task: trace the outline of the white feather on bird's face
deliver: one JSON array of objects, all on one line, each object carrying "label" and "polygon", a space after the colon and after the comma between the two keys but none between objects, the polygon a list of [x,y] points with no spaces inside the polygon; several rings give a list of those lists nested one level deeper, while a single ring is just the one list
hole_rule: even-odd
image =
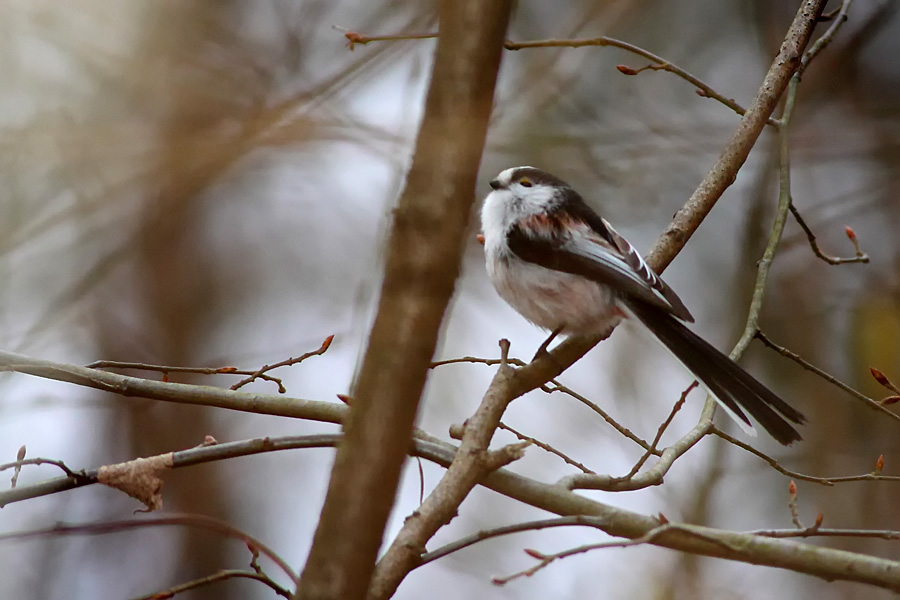
[{"label": "white feather on bird's face", "polygon": [[536,215],[544,214],[556,205],[557,187],[518,175],[534,167],[517,167],[504,170],[491,183],[493,190],[485,199],[482,209],[482,225],[486,249],[490,250],[493,245],[495,252],[498,245],[505,245],[504,236],[517,221]]}]

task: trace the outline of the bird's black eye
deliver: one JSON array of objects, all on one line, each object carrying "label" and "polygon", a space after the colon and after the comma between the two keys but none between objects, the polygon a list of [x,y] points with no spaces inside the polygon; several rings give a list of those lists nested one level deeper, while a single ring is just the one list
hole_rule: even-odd
[{"label": "bird's black eye", "polygon": [[533,184],[531,180],[527,178],[521,178],[519,182],[521,186],[527,187],[529,188],[533,186]]}]

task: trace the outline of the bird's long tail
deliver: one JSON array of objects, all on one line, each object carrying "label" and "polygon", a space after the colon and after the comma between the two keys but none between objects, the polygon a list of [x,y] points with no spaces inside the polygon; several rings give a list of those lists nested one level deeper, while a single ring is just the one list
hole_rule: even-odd
[{"label": "bird's long tail", "polygon": [[718,402],[735,418],[750,426],[750,421],[744,411],[750,414],[774,439],[785,445],[801,440],[800,434],[788,421],[801,424],[806,421],[805,416],[789,405],[725,355],[691,331],[678,320],[666,312],[638,301],[626,301],[626,308],[655,335],[662,343],[703,385]]}]

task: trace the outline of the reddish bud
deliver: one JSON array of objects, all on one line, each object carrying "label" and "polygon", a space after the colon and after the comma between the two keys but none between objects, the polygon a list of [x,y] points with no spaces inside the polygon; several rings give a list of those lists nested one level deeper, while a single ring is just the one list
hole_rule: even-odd
[{"label": "reddish bud", "polygon": [[791,496],[796,496],[797,492],[797,488],[796,483],[792,479],[789,484],[789,492]]},{"label": "reddish bud", "polygon": [[875,469],[874,473],[881,473],[883,469],[884,465],[884,459],[883,455],[879,455],[879,456],[876,462]]},{"label": "reddish bud", "polygon": [[621,73],[625,75],[634,76],[632,75],[637,75],[637,71],[625,65],[616,65],[616,69]]},{"label": "reddish bud", "polygon": [[877,382],[883,386],[888,387],[890,386],[890,382],[888,378],[879,370],[873,367],[870,367],[870,371],[873,377]]},{"label": "reddish bud", "polygon": [[162,375],[162,382],[166,383],[169,382],[168,373],[164,372]]},{"label": "reddish bud", "polygon": [[883,406],[885,406],[900,402],[900,396],[894,395],[892,396],[888,396],[878,402]]},{"label": "reddish bud", "polygon": [[356,32],[351,31],[347,31],[344,36],[348,41],[347,47],[352,51],[356,43],[364,43],[364,37],[360,34]]},{"label": "reddish bud", "polygon": [[658,521],[663,525],[669,524],[669,520],[668,519],[664,514],[660,512],[657,516]]},{"label": "reddish bud", "polygon": [[351,403],[351,397],[348,396],[343,394],[336,394],[337,398],[347,405],[349,406]]},{"label": "reddish bud", "polygon": [[851,241],[856,242],[857,238],[855,232],[850,226],[846,226],[845,228],[845,232],[847,236]]},{"label": "reddish bud", "polygon": [[333,334],[327,337],[323,342],[321,349],[322,352],[327,351],[330,346],[333,340],[334,336]]},{"label": "reddish bud", "polygon": [[237,367],[231,366],[225,366],[227,367],[222,367],[218,369],[218,372],[221,373],[225,374],[229,373],[233,373],[237,371]]},{"label": "reddish bud", "polygon": [[529,556],[538,560],[542,560],[546,558],[544,554],[534,549],[529,548],[525,548],[524,551]]},{"label": "reddish bud", "polygon": [[479,233],[478,235],[477,233],[476,240],[477,240],[479,244],[484,245],[485,243],[485,238],[483,234]]},{"label": "reddish bud", "polygon": [[816,518],[815,523],[813,527],[814,529],[818,529],[820,528],[822,524],[824,519],[824,515],[823,513],[819,513]]}]

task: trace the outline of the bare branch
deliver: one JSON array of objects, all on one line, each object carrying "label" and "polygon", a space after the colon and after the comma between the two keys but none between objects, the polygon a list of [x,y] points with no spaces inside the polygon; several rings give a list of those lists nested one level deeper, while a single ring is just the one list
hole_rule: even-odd
[{"label": "bare branch", "polygon": [[557,392],[565,394],[577,400],[599,415],[612,427],[623,436],[632,441],[651,454],[659,456],[660,452],[652,447],[644,440],[635,434],[628,428],[620,424],[597,404],[579,393],[560,383],[555,379],[551,379],[544,385],[540,388],[549,393]]},{"label": "bare branch", "polygon": [[789,470],[782,466],[778,460],[764,453],[714,427],[709,432],[728,442],[758,457],[766,462],[775,470],[791,478],[816,483],[827,486],[832,486],[837,483],[865,481],[889,481],[896,482],[900,481],[900,476],[887,476],[874,473],[869,473],[855,476],[821,477],[813,476]]},{"label": "bare branch", "polygon": [[172,598],[178,594],[205,586],[216,582],[240,578],[258,581],[266,585],[279,595],[285,598],[290,598],[292,591],[280,585],[263,573],[247,570],[232,570],[222,570],[208,576],[200,578],[140,597],[134,600],[159,600],[165,598]]},{"label": "bare branch", "polygon": [[789,81],[800,64],[802,54],[810,40],[818,18],[826,2],[822,0],[804,0],[798,11],[782,45],[753,102],[742,119],[740,125],[714,167],[708,173],[686,204],[677,214],[648,258],[650,266],[659,273],[674,257],[673,249],[680,249],[688,240],[722,194],[734,181],[738,171],[745,161],[769,117],[781,99]]},{"label": "bare branch", "polygon": [[624,478],[629,479],[636,475],[649,458],[656,451],[662,436],[676,415],[684,404],[689,393],[699,385],[695,379],[684,391],[673,406],[668,416],[659,427],[650,447],[635,464],[630,472]]},{"label": "bare branch", "polygon": [[[574,48],[595,47],[615,47],[650,60],[652,64],[636,69],[620,65],[616,68],[625,75],[635,75],[646,70],[667,71],[692,84],[696,89],[698,96],[714,99],[743,117],[747,110],[734,100],[723,95],[709,85],[679,66],[649,51],[630,43],[606,36],[592,38],[572,39],[553,39],[522,41],[506,40],[503,47],[511,52],[526,49],[558,47]],[[348,47],[352,50],[356,44],[363,45],[373,42],[429,39],[438,37],[436,33],[413,33],[369,36],[338,27],[333,27],[343,32],[348,41]],[[768,118],[767,123],[777,128],[780,124],[776,119]]]},{"label": "bare branch", "polygon": [[230,389],[235,390],[257,379],[261,379],[277,383],[279,393],[283,394],[287,391],[281,379],[266,374],[265,372],[278,368],[297,364],[312,356],[324,354],[330,346],[334,336],[332,335],[327,337],[320,347],[314,351],[308,352],[296,358],[290,358],[271,365],[266,365],[256,370],[239,369],[233,366],[215,367],[190,367],[157,365],[135,362],[101,360],[88,364],[85,368],[98,369],[125,369],[151,371],[162,373],[164,382],[168,382],[168,374],[173,373],[186,373],[212,375],[221,374],[248,375],[247,378],[233,385]]},{"label": "bare branch", "polygon": [[505,424],[500,422],[497,429],[508,431],[514,435],[520,440],[534,445],[560,458],[568,464],[577,468],[583,472],[591,474],[595,473],[579,462],[571,458],[564,453],[549,444],[530,436],[528,436]]},{"label": "bare branch", "polygon": [[[575,48],[588,47],[615,47],[645,58],[651,61],[651,65],[638,69],[634,69],[620,65],[617,70],[626,75],[636,75],[644,70],[665,71],[671,73],[692,84],[696,89],[698,96],[714,99],[732,110],[740,116],[746,115],[746,109],[734,100],[723,95],[701,80],[684,69],[651,52],[640,47],[611,37],[603,36],[597,38],[583,39],[555,39],[515,42],[507,41],[505,47],[509,50],[518,50],[530,48],[565,47]],[[777,120],[768,117],[766,123],[777,128],[779,124]]]},{"label": "bare branch", "polygon": [[[541,390],[549,394],[560,392],[577,400],[595,412],[617,431],[625,437],[633,441],[646,451],[651,450],[649,444],[626,427],[620,424],[597,404],[584,396],[561,383],[556,378],[551,378],[545,384],[540,386]],[[482,364],[490,366],[500,364],[501,359],[489,359],[470,356],[439,361],[432,363],[432,368],[452,364],[467,363]],[[519,359],[509,358],[506,363],[514,366],[523,367],[529,364]],[[660,452],[653,449],[652,454],[658,456]]]},{"label": "bare branch", "polygon": [[252,551],[261,553],[274,562],[292,581],[296,579],[296,575],[284,559],[263,543],[252,536],[228,524],[208,516],[187,514],[162,517],[147,517],[135,520],[71,524],[60,523],[48,528],[6,533],[0,533],[0,541],[33,539],[42,537],[70,535],[104,535],[110,533],[143,528],[167,526],[182,526],[199,528],[215,532],[227,537],[240,540]]},{"label": "bare branch", "polygon": [[860,250],[854,234],[850,239],[854,244],[856,251],[856,256],[852,257],[838,257],[826,254],[820,250],[816,237],[798,211],[792,202],[790,205],[790,211],[799,225],[806,235],[810,247],[815,255],[826,263],[833,265],[837,265],[849,263],[868,263],[870,259],[868,255]]},{"label": "bare branch", "polygon": [[[298,357],[294,358],[290,358],[271,365],[265,365],[240,382],[232,385],[230,389],[236,390],[254,381],[255,379],[264,377],[268,379],[269,377],[265,372],[278,368],[298,364],[311,357],[324,354],[330,346],[335,336],[329,334],[318,349],[305,353]],[[279,390],[280,393],[286,393],[280,379],[278,380]]]},{"label": "bare branch", "polygon": [[[293,449],[334,447],[341,438],[338,434],[324,435],[290,436],[258,438],[234,442],[200,446],[184,450],[167,453],[170,457],[172,469],[187,467],[204,463],[263,453]],[[16,502],[99,483],[100,467],[74,472],[70,471],[67,477],[58,477],[34,484],[0,491],[0,507]]]},{"label": "bare branch", "polygon": [[[900,563],[850,552],[806,545],[779,539],[771,539],[764,543],[757,541],[765,538],[759,536],[690,526],[703,537],[682,533],[688,526],[678,524],[678,529],[652,542],[656,545],[682,551],[788,569],[833,580],[847,580],[861,582],[900,592]],[[659,526],[658,519],[597,502],[566,490],[559,486],[538,482],[504,469],[500,469],[486,475],[479,483],[505,496],[564,517],[581,515],[590,526],[594,526],[615,537],[637,538]],[[57,528],[0,535],[0,539],[20,539],[44,535],[103,532],[159,524],[205,525],[197,522],[205,517],[180,517],[144,518],[138,521],[92,525]],[[415,440],[415,454],[446,467],[454,460],[455,446],[433,439],[429,440]],[[336,445],[341,436],[309,436],[309,447],[313,447],[312,438],[321,438],[316,441],[317,446]],[[204,453],[213,451],[217,445],[182,451],[194,454],[198,461]],[[775,534],[770,538],[803,537],[801,532],[791,530],[792,535]],[[276,447],[283,443],[279,437],[266,440]],[[255,444],[264,440],[250,440],[233,444]],[[219,449],[229,446],[221,443]]]},{"label": "bare branch", "polygon": [[37,466],[47,464],[55,466],[62,470],[69,477],[76,477],[79,475],[66,466],[64,462],[60,460],[36,457],[36,458],[16,460],[15,462],[0,464],[0,471],[11,469],[18,469],[23,466],[32,465],[36,465]]},{"label": "bare branch", "polygon": [[779,354],[792,360],[807,370],[814,373],[830,383],[841,389],[860,401],[873,410],[883,413],[896,420],[900,421],[900,416],[888,409],[877,401],[865,395],[839,380],[835,377],[813,365],[795,353],[775,343],[765,335],[762,331],[758,331],[755,336],[767,346],[775,351]]},{"label": "bare branch", "polygon": [[822,36],[812,44],[804,54],[797,75],[801,76],[812,60],[826,47],[831,43],[839,30],[848,19],[848,12],[854,0],[842,0],[841,5],[837,11],[837,14],[832,16],[833,22]]},{"label": "bare branch", "polygon": [[437,530],[453,518],[459,506],[475,485],[488,473],[494,470],[488,460],[492,453],[487,450],[503,413],[513,398],[503,392],[505,385],[514,375],[514,369],[505,362],[510,344],[504,339],[501,343],[501,364],[477,410],[466,422],[460,447],[444,476],[414,514],[410,515],[384,555],[378,562],[369,595],[372,600],[388,599],[408,573],[418,565],[426,543]]},{"label": "bare branch", "polygon": [[428,563],[473,545],[479,542],[489,539],[526,531],[535,531],[550,528],[569,526],[579,526],[600,527],[601,523],[598,519],[580,515],[563,517],[526,522],[484,530],[463,538],[422,555],[418,566],[423,566]]},{"label": "bare branch", "polygon": [[682,437],[663,451],[660,457],[652,467],[640,474],[629,478],[606,475],[594,475],[578,474],[565,477],[559,480],[557,485],[568,490],[587,489],[610,491],[632,491],[662,484],[665,476],[676,460],[698,443],[708,432],[712,425],[712,404],[707,402],[698,423]]},{"label": "bare branch", "polygon": [[803,530],[791,529],[761,530],[747,531],[748,534],[781,539],[794,538],[821,537],[842,537],[865,538],[876,538],[890,540],[900,540],[900,531],[886,530],[835,529],[825,528],[817,528],[813,527],[802,529]]},{"label": "bare branch", "polygon": [[534,550],[526,549],[526,554],[541,561],[534,566],[506,577],[494,577],[492,581],[497,585],[503,585],[521,577],[530,577],[556,560],[591,551],[600,549],[628,547],[652,542],[655,537],[667,529],[670,525],[663,525],[638,538],[590,544],[547,555]]},{"label": "bare branch", "polygon": [[67,382],[130,397],[138,397],[187,404],[215,407],[254,413],[306,419],[340,424],[346,412],[346,405],[286,397],[277,395],[227,390],[213,387],[164,382],[126,376],[95,369],[43,360],[0,350],[0,371],[13,371],[50,379]]}]

